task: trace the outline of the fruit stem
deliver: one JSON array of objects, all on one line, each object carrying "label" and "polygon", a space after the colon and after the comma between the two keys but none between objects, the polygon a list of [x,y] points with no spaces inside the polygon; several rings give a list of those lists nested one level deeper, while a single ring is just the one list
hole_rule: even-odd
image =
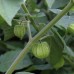
[{"label": "fruit stem", "polygon": [[24,11],[24,12],[28,14],[27,17],[31,22],[33,26],[36,30],[38,32],[39,31],[38,27],[35,23],[30,13],[25,5],[26,4],[22,4],[21,6]]},{"label": "fruit stem", "polygon": [[59,38],[64,46],[66,45],[65,41],[64,40],[57,31],[53,28],[51,28],[52,32],[59,37]]},{"label": "fruit stem", "polygon": [[[35,37],[31,39],[20,53],[16,59],[14,61],[10,67],[5,74],[12,74],[12,73],[18,64],[19,63],[21,62],[19,61],[23,61],[22,60],[28,52],[32,44],[40,39],[42,35],[43,36],[53,25],[54,27],[55,23],[56,23],[70,10],[73,6],[74,4],[71,0],[68,5],[63,9],[61,13],[60,13],[50,22],[38,33]],[[23,4],[22,7],[24,6]]]},{"label": "fruit stem", "polygon": [[30,21],[27,21],[27,27],[28,29],[29,41],[33,38],[32,37],[30,26]]}]

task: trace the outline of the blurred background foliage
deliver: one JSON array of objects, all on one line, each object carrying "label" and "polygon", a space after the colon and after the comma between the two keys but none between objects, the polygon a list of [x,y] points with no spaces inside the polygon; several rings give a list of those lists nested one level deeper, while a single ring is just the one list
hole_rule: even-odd
[{"label": "blurred background foliage", "polygon": [[[38,59],[36,58],[29,52],[24,59],[20,63],[17,67],[13,74],[33,74],[31,73],[40,74],[74,74],[74,35],[67,33],[67,28],[69,25],[74,23],[74,6],[70,11],[57,22],[55,26],[44,35],[40,40],[43,41],[47,41],[48,43],[51,47],[51,51],[50,56],[45,59]],[[26,13],[24,13],[23,9],[18,6],[18,4],[22,2],[22,0],[17,1],[7,0],[5,1],[3,0],[3,3],[6,7],[3,8],[6,10],[2,10],[6,12],[4,13],[3,13],[0,11],[0,44],[0,70],[1,74],[5,73],[10,66],[14,60],[18,55],[23,48],[24,48],[27,43],[29,39],[28,38],[28,33],[27,31],[23,39],[21,40],[17,37],[14,34],[14,26],[19,24],[20,22],[22,25],[21,21],[26,21],[26,16],[28,16],[28,14]],[[68,4],[69,0],[26,0],[25,4],[31,15],[34,21],[40,30],[52,20],[55,16],[61,12],[64,7]],[[33,36],[34,36],[39,32],[37,31],[36,31],[32,24],[30,24],[32,35]],[[6,15],[3,14],[7,13],[10,17],[7,18]],[[2,9],[1,3],[0,1],[0,9]],[[11,9],[13,6],[12,13],[10,13]],[[27,27],[27,24],[26,23],[22,23],[25,24]],[[11,19],[12,21],[12,26],[11,23]],[[16,16],[15,13],[16,13],[17,13]],[[8,5],[9,2],[9,7]],[[15,16],[14,18],[14,14]]]}]

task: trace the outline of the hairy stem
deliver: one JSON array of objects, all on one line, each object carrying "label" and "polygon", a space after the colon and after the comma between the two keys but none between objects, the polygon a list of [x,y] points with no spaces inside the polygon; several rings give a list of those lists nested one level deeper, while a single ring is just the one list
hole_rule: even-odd
[{"label": "hairy stem", "polygon": [[30,26],[30,21],[26,22],[28,23],[27,26],[28,30],[29,42],[32,38],[32,36]]},{"label": "hairy stem", "polygon": [[14,61],[10,67],[7,71],[6,74],[12,74],[12,73],[18,64],[18,62],[19,64],[21,60],[22,62],[22,60],[25,56],[29,50],[32,44],[40,39],[40,37],[46,33],[51,27],[55,25],[55,23],[59,21],[71,8],[74,4],[72,4],[74,3],[70,1],[68,5],[63,9],[61,13],[56,16],[51,22],[46,25],[46,27],[45,27],[33,38],[27,43],[26,47],[22,50],[18,56]]},{"label": "hairy stem", "polygon": [[27,17],[31,22],[33,26],[36,30],[37,31],[39,31],[38,27],[35,23],[31,15],[28,10],[24,4],[21,5],[24,11],[24,12],[28,14]]}]

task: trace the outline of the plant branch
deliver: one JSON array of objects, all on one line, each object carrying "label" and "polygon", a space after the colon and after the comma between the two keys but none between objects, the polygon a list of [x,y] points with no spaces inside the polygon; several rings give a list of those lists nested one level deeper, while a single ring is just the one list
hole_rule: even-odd
[{"label": "plant branch", "polygon": [[28,30],[29,40],[29,42],[32,38],[30,26],[30,21],[27,21],[27,26]]},{"label": "plant branch", "polygon": [[31,22],[33,26],[36,30],[37,31],[39,31],[38,27],[35,23],[32,17],[27,8],[23,3],[21,6],[23,8],[24,12],[28,14],[27,17]]},{"label": "plant branch", "polygon": [[72,7],[74,4],[74,3],[70,1],[68,5],[63,9],[61,13],[56,16],[50,23],[47,23],[49,24],[45,26],[47,27],[45,27],[33,38],[27,43],[26,47],[22,50],[18,56],[14,61],[10,67],[5,74],[12,74],[12,73],[18,64],[18,62],[19,64],[21,60],[22,62],[22,60],[28,52],[33,43],[39,40],[41,36],[43,36],[46,32],[47,34],[47,32],[51,27],[55,25],[55,23],[59,21]]}]

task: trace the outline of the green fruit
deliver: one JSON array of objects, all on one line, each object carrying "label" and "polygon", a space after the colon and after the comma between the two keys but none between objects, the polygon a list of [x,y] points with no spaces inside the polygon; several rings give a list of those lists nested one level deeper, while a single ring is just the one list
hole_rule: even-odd
[{"label": "green fruit", "polygon": [[64,60],[65,59],[61,58],[58,63],[57,62],[54,66],[54,68],[58,69],[62,67],[64,64]]},{"label": "green fruit", "polygon": [[39,43],[35,43],[37,44],[33,45],[32,50],[33,55],[38,58],[42,59],[48,57],[49,53],[50,53],[50,49],[48,43],[46,42],[43,42]]},{"label": "green fruit", "polygon": [[21,24],[22,25],[15,25],[14,28],[14,32],[15,36],[16,36],[21,39],[24,37],[26,30],[25,25]]},{"label": "green fruit", "polygon": [[67,30],[69,33],[74,34],[74,24],[72,24],[68,26]]}]

